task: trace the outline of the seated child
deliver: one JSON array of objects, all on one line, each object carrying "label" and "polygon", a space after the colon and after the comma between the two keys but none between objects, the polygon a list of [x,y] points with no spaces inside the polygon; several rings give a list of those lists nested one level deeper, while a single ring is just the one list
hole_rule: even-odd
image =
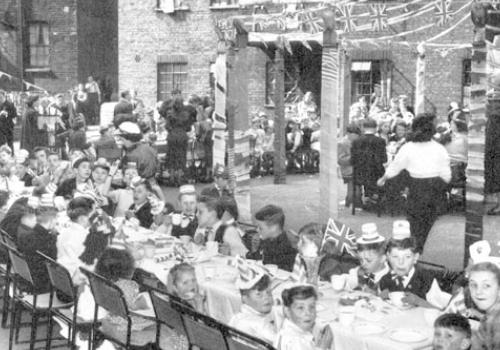
[{"label": "seated child", "polygon": [[149,229],[153,223],[153,215],[151,212],[151,204],[148,198],[152,193],[152,189],[149,181],[145,179],[140,178],[136,178],[133,182],[133,203],[125,214],[125,217],[128,219],[135,217],[139,222],[140,226],[144,227]]},{"label": "seated child", "polygon": [[330,349],[332,344],[333,338],[332,331],[328,325],[321,329],[316,323],[316,311],[317,293],[313,286],[296,286],[289,289],[285,289],[282,294],[284,309],[285,319],[282,327],[278,334],[274,347],[278,350],[301,350]]},{"label": "seated child", "polygon": [[240,312],[233,316],[229,323],[230,326],[255,337],[260,338],[271,344],[275,343],[278,330],[281,328],[281,323],[277,316],[276,310],[273,309],[273,299],[271,287],[271,279],[262,269],[257,266],[250,266],[247,262],[242,259],[238,259],[238,269],[240,272],[240,276],[236,282],[237,287],[239,288],[242,302]]},{"label": "seated child", "polygon": [[[111,248],[107,248],[100,257],[95,268],[95,272],[105,278],[110,280],[116,284],[122,291],[129,310],[136,310],[145,309],[148,307],[143,295],[139,294],[139,286],[136,282],[131,280],[134,270],[134,260],[131,254],[126,249]],[[133,315],[131,316],[132,324],[131,344],[143,345],[154,341],[156,334],[156,325],[154,321]],[[105,334],[113,334],[119,339],[126,339],[122,336],[127,332],[127,320],[109,313],[102,322],[102,328]]]},{"label": "seated child", "polygon": [[19,181],[23,182],[25,187],[31,187],[32,185],[33,178],[34,178],[31,172],[28,167],[28,158],[22,157],[16,157],[15,175],[16,175]]},{"label": "seated child", "polygon": [[152,212],[154,216],[154,222],[151,227],[152,230],[158,233],[164,234],[170,236],[172,232],[172,218],[170,214],[174,212],[175,208],[171,203],[165,203],[162,207],[158,208],[158,212],[153,204]]},{"label": "seated child", "polygon": [[116,206],[114,213],[114,217],[124,217],[126,212],[134,203],[134,196],[132,186],[132,179],[138,176],[137,168],[134,166],[126,167],[123,171],[123,181],[126,187],[109,191],[109,189],[103,191],[103,195],[107,195]]},{"label": "seated child", "polygon": [[16,235],[12,235],[17,238],[18,245],[22,238],[27,235],[31,234],[33,229],[37,223],[36,214],[36,210],[39,206],[40,202],[39,197],[29,197],[28,199],[27,206],[22,214],[18,225],[16,228]]},{"label": "seated child", "polygon": [[347,280],[348,288],[353,289],[360,288],[367,291],[378,292],[379,288],[379,283],[382,277],[387,274],[390,270],[386,260],[385,249],[385,238],[380,236],[374,223],[362,224],[362,234],[361,238],[357,240],[357,254],[360,262],[360,266],[350,270]]},{"label": "seated child", "polygon": [[471,328],[467,319],[459,314],[446,313],[438,317],[434,323],[434,327],[433,350],[466,350],[470,349],[471,343]]},{"label": "seated child", "polygon": [[389,242],[386,250],[387,258],[392,270],[381,278],[379,284],[379,288],[383,293],[397,291],[403,291],[407,293],[402,302],[416,306],[431,308],[443,308],[449,303],[449,294],[446,300],[446,294],[441,291],[437,282],[432,273],[416,266],[419,256],[416,240],[412,237],[408,237],[401,239],[393,237]]}]

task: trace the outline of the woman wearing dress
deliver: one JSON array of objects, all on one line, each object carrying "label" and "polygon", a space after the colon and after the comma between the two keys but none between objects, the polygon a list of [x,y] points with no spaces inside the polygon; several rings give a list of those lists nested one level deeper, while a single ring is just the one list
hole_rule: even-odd
[{"label": "woman wearing dress", "polygon": [[99,107],[101,99],[101,92],[98,83],[94,80],[93,76],[89,76],[86,84],[85,89],[87,93],[87,96],[89,108],[88,123],[92,125],[99,124]]},{"label": "woman wearing dress", "polygon": [[39,114],[37,110],[39,102],[39,96],[33,95],[35,96],[29,96],[26,103],[27,108],[22,119],[21,132],[21,141],[20,148],[25,149],[30,152],[37,146],[42,145],[42,140],[40,140],[40,133],[38,129],[38,120]]}]

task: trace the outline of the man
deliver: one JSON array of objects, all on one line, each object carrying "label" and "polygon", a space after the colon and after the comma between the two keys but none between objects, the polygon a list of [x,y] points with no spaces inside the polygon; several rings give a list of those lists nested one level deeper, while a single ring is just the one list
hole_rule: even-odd
[{"label": "man", "polygon": [[217,164],[214,170],[214,183],[208,187],[204,188],[201,193],[201,195],[206,196],[214,197],[215,198],[219,198],[223,196],[232,196],[232,192],[229,185],[229,173],[227,169],[223,166],[219,164]]},{"label": "man", "polygon": [[180,187],[178,197],[181,208],[181,212],[172,214],[172,228],[171,235],[175,237],[186,236],[193,237],[198,226],[196,215],[197,201],[197,196],[193,185],[184,185]]},{"label": "man", "polygon": [[114,116],[113,123],[117,128],[123,121],[131,121],[135,122],[137,117],[133,114],[134,108],[131,102],[132,97],[129,91],[125,90],[125,91],[121,92],[120,97],[121,95],[120,101],[115,105],[114,110]]},{"label": "man", "polygon": [[386,144],[385,140],[375,135],[377,130],[377,124],[375,120],[369,118],[362,121],[363,130],[363,134],[352,142],[351,155],[351,162],[353,166],[354,185],[358,184],[364,187],[366,197],[374,199],[375,195],[378,195],[377,181],[385,172],[384,164],[387,160]]},{"label": "man", "polygon": [[[275,264],[282,270],[292,271],[297,251],[295,247],[298,238],[289,233],[284,230],[285,216],[281,207],[273,205],[267,205],[258,211],[255,215],[260,235],[262,240],[260,246],[260,254],[264,264]],[[253,253],[246,256],[249,258],[258,258],[260,257]]]},{"label": "man", "polygon": [[7,100],[6,92],[0,89],[0,145],[6,143],[11,149],[14,154],[13,135],[14,125],[14,121],[17,117],[17,112],[15,107],[13,103]]},{"label": "man", "polygon": [[100,126],[100,138],[94,142],[94,148],[96,152],[96,157],[97,159],[101,158],[105,158],[108,162],[112,162],[121,157],[121,151],[118,146],[110,130],[110,126],[106,125]]}]

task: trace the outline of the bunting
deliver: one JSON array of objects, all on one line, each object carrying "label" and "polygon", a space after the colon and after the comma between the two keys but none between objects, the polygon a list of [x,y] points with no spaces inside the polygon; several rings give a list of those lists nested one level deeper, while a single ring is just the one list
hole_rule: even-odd
[{"label": "bunting", "polygon": [[353,18],[352,13],[353,5],[351,4],[346,4],[348,5],[339,6],[338,9],[339,10],[341,15],[338,19],[340,21],[344,22],[344,31],[347,32],[352,32],[356,31],[356,24]]},{"label": "bunting", "polygon": [[[23,83],[29,91],[30,87],[31,88],[38,90],[42,92],[46,92],[48,91],[36,85],[23,80]],[[5,72],[1,71],[0,72],[0,78],[4,76],[5,76],[10,80],[14,79],[16,80],[20,80],[20,78],[18,77],[13,76]]]},{"label": "bunting", "polygon": [[370,13],[371,13],[370,17],[372,24],[372,30],[377,31],[382,31],[386,29],[387,29],[388,23],[388,19],[386,11],[386,5],[382,4],[374,4],[370,6]]},{"label": "bunting", "polygon": [[437,20],[437,24],[440,26],[443,26],[449,23],[452,18],[452,12],[450,9],[451,0],[437,0],[435,6],[435,16]]},{"label": "bunting", "polygon": [[300,27],[302,31],[307,32],[313,34],[324,31],[323,30],[323,22],[321,17],[316,14],[318,13],[311,11],[307,11],[303,13],[302,13],[300,17],[300,21],[301,23]]}]

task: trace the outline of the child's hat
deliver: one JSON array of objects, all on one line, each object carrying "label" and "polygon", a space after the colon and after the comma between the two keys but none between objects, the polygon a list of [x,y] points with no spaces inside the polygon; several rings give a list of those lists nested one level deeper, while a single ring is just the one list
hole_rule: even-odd
[{"label": "child's hat", "polygon": [[180,186],[179,191],[180,194],[195,194],[196,192],[195,188],[194,186],[190,184],[188,184]]},{"label": "child's hat", "polygon": [[27,158],[27,157],[22,154],[17,154],[15,158],[17,164],[24,164],[26,162]]},{"label": "child's hat", "polygon": [[21,149],[17,152],[18,156],[22,156],[23,157],[26,159],[29,157],[30,153],[25,149]]},{"label": "child's hat", "polygon": [[473,243],[469,248],[469,251],[472,262],[475,264],[486,262],[490,262],[500,267],[500,257],[496,257],[490,256],[491,251],[491,247],[488,241],[484,240]]},{"label": "child's hat", "polygon": [[28,198],[27,205],[30,207],[34,209],[37,209],[39,207],[40,203],[39,197],[31,196]]},{"label": "child's hat", "polygon": [[254,264],[249,263],[247,260],[239,256],[235,256],[235,261],[239,274],[239,275],[236,281],[236,287],[239,289],[250,289],[255,286],[256,283],[266,274],[264,269]]},{"label": "child's hat", "polygon": [[127,162],[126,167],[126,169],[137,169],[137,163],[135,162]]},{"label": "child's hat", "polygon": [[53,193],[45,193],[41,195],[40,202],[40,207],[54,207],[54,197]]},{"label": "child's hat", "polygon": [[54,194],[56,192],[57,188],[57,187],[54,183],[50,182],[45,188],[45,189],[47,193]]},{"label": "child's hat", "polygon": [[367,223],[362,225],[361,229],[362,233],[362,236],[355,242],[358,244],[366,244],[381,243],[385,241],[385,238],[378,233],[377,227],[375,223]]},{"label": "child's hat", "polygon": [[411,235],[409,222],[406,220],[396,220],[398,221],[394,221],[393,225],[392,238],[396,240],[402,240],[410,237]]}]

